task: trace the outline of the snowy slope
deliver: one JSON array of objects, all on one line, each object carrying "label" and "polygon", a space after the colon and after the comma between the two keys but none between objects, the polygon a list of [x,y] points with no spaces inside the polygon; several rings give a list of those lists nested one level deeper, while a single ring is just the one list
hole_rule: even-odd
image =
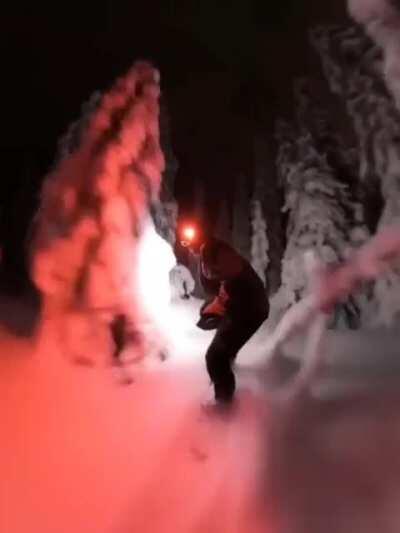
[{"label": "snowy slope", "polygon": [[0,531],[16,533],[124,532],[141,531],[162,532],[217,531],[242,532],[246,523],[246,531],[258,531],[253,499],[260,430],[256,401],[250,395],[244,396],[234,420],[226,422],[201,417],[200,402],[208,394],[208,384],[203,367],[192,360],[190,368],[171,365],[147,372],[143,370],[136,372],[134,384],[129,387],[120,386],[110,368],[104,365],[88,368],[73,365],[65,357],[54,334],[54,324],[47,322],[34,342],[3,335],[1,342],[0,375],[2,394],[0,416],[2,421],[0,465]]},{"label": "snowy slope", "polygon": [[[301,533],[377,532],[397,533],[399,524],[398,484],[400,473],[397,458],[400,434],[398,420],[399,396],[394,392],[372,393],[366,396],[323,400],[298,397],[293,403],[281,404],[271,393],[255,392],[249,380],[240,383],[238,407],[230,418],[204,417],[198,405],[211,392],[199,351],[205,339],[190,340],[197,349],[197,355],[183,351],[180,357],[146,370],[139,367],[132,371],[135,381],[131,386],[121,386],[106,361],[108,354],[96,354],[97,365],[89,368],[73,365],[59,345],[54,322],[46,321],[35,337],[18,338],[1,327],[0,344],[1,427],[0,480],[0,531],[15,533],[71,533],[130,533],[135,530],[156,533],[187,533],[208,531],[218,533],[288,532]],[[364,355],[342,343],[349,357]],[[190,302],[187,320],[195,312],[197,303]],[[179,311],[184,314],[185,301]]]}]

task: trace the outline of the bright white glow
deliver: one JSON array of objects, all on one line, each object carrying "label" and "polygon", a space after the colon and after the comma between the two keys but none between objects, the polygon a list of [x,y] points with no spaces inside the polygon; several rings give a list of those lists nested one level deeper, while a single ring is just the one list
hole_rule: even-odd
[{"label": "bright white glow", "polygon": [[184,238],[189,240],[190,242],[195,237],[195,233],[196,233],[194,228],[190,226],[187,227],[183,229],[183,236]]},{"label": "bright white glow", "polygon": [[158,327],[166,329],[168,320],[171,295],[169,276],[170,271],[176,264],[176,259],[171,246],[160,236],[157,233],[151,220],[149,220],[146,225],[142,236],[139,243],[138,266],[138,290],[142,305],[145,311]]},{"label": "bright white glow", "polygon": [[144,232],[139,242],[138,255],[138,276],[137,283],[139,299],[146,314],[158,331],[151,334],[158,335],[160,343],[173,360],[192,362],[193,358],[201,360],[214,332],[205,332],[198,329],[195,325],[198,319],[199,310],[202,303],[199,299],[182,300],[178,297],[172,298],[172,287],[170,281],[170,272],[176,265],[176,259],[171,246],[161,237],[157,233],[151,220],[146,223]]}]

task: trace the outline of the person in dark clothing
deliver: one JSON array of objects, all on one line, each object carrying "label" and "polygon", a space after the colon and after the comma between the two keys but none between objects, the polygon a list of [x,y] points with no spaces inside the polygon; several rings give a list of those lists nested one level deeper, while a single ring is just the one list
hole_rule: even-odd
[{"label": "person in dark clothing", "polygon": [[114,343],[114,348],[112,356],[112,361],[114,365],[121,365],[120,357],[123,350],[127,342],[127,319],[124,314],[120,313],[121,314],[116,314],[110,324],[111,335]]},{"label": "person in dark clothing", "polygon": [[181,244],[189,249],[191,253],[198,257],[200,270],[199,277],[204,290],[211,298],[207,300],[200,310],[201,317],[197,325],[204,329],[216,329],[216,333],[206,353],[206,362],[207,370],[214,387],[215,401],[220,404],[230,404],[234,396],[235,390],[235,378],[232,368],[233,363],[238,352],[255,333],[268,316],[269,312],[269,303],[263,282],[246,259],[239,254],[227,243],[212,236],[200,236],[193,230],[184,233]]}]

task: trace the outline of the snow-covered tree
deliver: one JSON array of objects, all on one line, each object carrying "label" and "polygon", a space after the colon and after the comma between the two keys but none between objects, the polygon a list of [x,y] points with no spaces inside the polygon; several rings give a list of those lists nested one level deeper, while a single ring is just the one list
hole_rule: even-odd
[{"label": "snow-covered tree", "polygon": [[383,82],[382,59],[380,51],[358,27],[318,27],[311,32],[311,42],[321,59],[325,75],[333,92],[344,100],[347,112],[352,123],[357,142],[359,166],[358,174],[367,223],[372,232],[376,231],[381,205],[381,184],[382,176],[378,167],[382,142],[388,143],[397,142],[399,116],[393,101],[390,97]]},{"label": "snow-covered tree", "polygon": [[387,85],[393,96],[399,110],[400,110],[400,63],[399,59],[400,55],[400,5],[393,0],[348,0],[349,12],[357,22],[363,25],[369,36],[373,39],[383,52],[383,76]]},{"label": "snow-covered tree", "polygon": [[[379,223],[380,228],[386,225],[400,222],[400,114],[394,111],[393,106],[397,105],[397,111],[400,111],[400,6],[396,6],[394,2],[386,0],[372,0],[361,2],[357,0],[348,0],[349,12],[357,22],[363,25],[367,33],[371,37],[382,52],[383,57],[380,66],[379,73],[386,84],[393,100],[388,95],[385,109],[379,109],[383,121],[375,145],[375,165],[381,180],[381,191],[385,204]],[[394,270],[384,277],[376,281],[374,289],[375,302],[374,323],[389,325],[400,321],[400,271]]]},{"label": "snow-covered tree", "polygon": [[[376,222],[370,227],[373,231],[389,224],[398,223],[400,216],[400,115],[395,102],[385,85],[390,70],[393,76],[392,84],[387,84],[392,92],[396,88],[393,48],[394,44],[389,44],[391,59],[391,69],[383,60],[381,50],[358,27],[334,28],[325,27],[314,30],[311,41],[320,55],[326,76],[333,92],[344,98],[347,110],[353,124],[359,147],[359,178],[361,187],[366,191],[365,198],[366,216],[371,212]],[[369,304],[368,318],[365,322],[370,325],[391,324],[400,315],[400,276],[395,272],[375,282]],[[391,35],[391,28],[396,28],[397,18],[393,18],[393,26],[387,21],[392,20],[393,12],[385,11],[385,21],[379,20],[379,8],[383,4],[374,0],[370,2],[352,2],[351,11],[356,18],[367,25],[371,36],[375,35],[373,29],[374,24],[380,26],[378,44],[384,48],[385,40],[382,33],[385,27],[389,34],[389,40],[394,42],[397,38],[397,33]],[[382,198],[383,208],[376,202],[376,198]]]},{"label": "snow-covered tree", "polygon": [[319,153],[324,154],[327,163],[338,180],[348,187],[348,196],[353,200],[345,205],[351,229],[349,240],[357,247],[364,243],[370,236],[365,224],[365,214],[360,195],[360,190],[358,186],[358,160],[356,147],[351,143],[346,143],[336,130],[332,123],[327,110],[312,90],[312,80],[305,78],[296,79],[294,90],[297,121],[300,133],[306,135],[310,134],[314,144]]},{"label": "snow-covered tree", "polygon": [[[160,142],[165,161],[165,166],[162,177],[160,192],[157,198],[155,198],[151,206],[151,213],[157,232],[173,246],[175,242],[177,215],[178,213],[177,203],[174,197],[174,186],[175,178],[178,168],[178,162],[173,151],[172,146],[170,122],[167,105],[161,98],[160,107]],[[82,105],[80,117],[69,125],[66,132],[60,139],[58,143],[58,152],[55,159],[55,165],[73,153],[79,147],[84,132],[85,132],[94,113],[100,104],[102,95],[100,91],[95,91],[86,102]]]},{"label": "snow-covered tree", "polygon": [[[281,281],[281,260],[284,252],[285,244],[284,232],[285,218],[281,210],[283,200],[282,189],[278,181],[277,169],[275,163],[275,156],[273,144],[268,137],[259,131],[255,135],[252,142],[253,162],[253,175],[252,192],[251,197],[252,201],[257,200],[260,204],[261,211],[265,218],[267,225],[266,229],[268,244],[268,266],[266,274],[267,278],[266,283],[268,287],[269,296],[273,294],[279,289]],[[252,214],[250,208],[248,213]]]},{"label": "snow-covered tree", "polygon": [[386,129],[386,118],[392,114],[393,104],[388,96],[381,78],[381,54],[368,37],[358,28],[354,26],[346,27],[318,27],[312,30],[310,34],[311,43],[320,57],[325,76],[333,93],[343,101],[352,125],[356,140],[359,165],[358,173],[359,187],[369,229],[373,232],[376,230],[380,207],[380,177],[377,172],[375,162],[376,156],[375,147],[379,137],[379,132]]},{"label": "snow-covered tree", "polygon": [[[277,134],[280,145],[277,160],[280,179],[285,191],[285,203],[284,210],[288,212],[287,243],[282,266],[282,284],[278,292],[272,299],[271,321],[276,321],[292,305],[303,297],[307,290],[307,279],[304,261],[305,252],[312,249],[324,263],[337,263],[345,258],[349,250],[349,215],[352,205],[347,186],[338,180],[334,171],[327,162],[326,155],[319,152],[312,135],[305,130],[296,138],[296,128],[281,122],[278,126]],[[334,324],[337,328],[342,325],[353,327],[357,325],[358,313],[352,301],[337,307],[334,318]]]},{"label": "snow-covered tree", "polygon": [[163,173],[160,193],[159,197],[154,203],[152,207],[152,215],[158,233],[173,246],[175,242],[176,234],[176,228],[178,213],[178,208],[174,193],[175,179],[178,168],[178,162],[173,150],[171,134],[170,119],[166,102],[161,98],[160,111],[160,141],[165,159],[165,168]]},{"label": "snow-covered tree", "polygon": [[[125,313],[132,328],[139,329],[147,315],[139,296],[138,271],[138,250],[151,203],[158,196],[164,162],[159,143],[159,74],[147,63],[138,63],[106,93],[102,97],[95,111],[89,118],[86,128],[82,131],[79,145],[53,169],[44,181],[31,244],[31,271],[32,279],[43,296],[45,313],[56,309],[66,312],[81,312],[85,317],[98,317],[104,326],[117,313]],[[108,331],[98,325],[92,332]]]},{"label": "snow-covered tree", "polygon": [[312,136],[320,152],[326,154],[328,164],[337,172],[339,179],[348,184],[356,195],[360,192],[356,187],[358,180],[358,160],[356,143],[347,136],[346,141],[333,125],[333,122],[326,106],[318,92],[318,83],[314,79],[303,77],[295,80],[294,87],[294,92],[297,121],[301,132],[309,132]]},{"label": "snow-covered tree", "polygon": [[174,199],[161,201],[159,198],[153,204],[151,208],[151,213],[157,232],[167,241],[173,246],[175,244],[176,236],[176,229],[178,214],[177,202]]},{"label": "snow-covered tree", "polygon": [[251,224],[252,228],[251,245],[251,264],[264,283],[266,285],[266,273],[269,262],[268,252],[269,250],[269,244],[267,234],[267,225],[262,210],[261,202],[258,200],[253,200],[251,207]]},{"label": "snow-covered tree", "polygon": [[97,109],[101,101],[101,92],[96,90],[82,106],[81,109],[80,117],[69,125],[64,135],[58,140],[58,149],[54,163],[57,164],[62,160],[70,156],[73,152],[79,148],[83,135],[88,127],[93,114]]}]

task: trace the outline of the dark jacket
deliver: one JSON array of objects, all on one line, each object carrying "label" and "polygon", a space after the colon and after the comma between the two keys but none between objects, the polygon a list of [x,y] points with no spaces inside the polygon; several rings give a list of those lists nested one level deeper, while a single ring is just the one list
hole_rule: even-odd
[{"label": "dark jacket", "polygon": [[262,317],[267,318],[269,310],[269,304],[267,296],[267,291],[263,283],[248,261],[241,256],[228,244],[216,238],[211,238],[201,247],[199,264],[200,268],[200,281],[206,293],[218,299],[221,293],[221,287],[224,294],[224,305],[226,314],[234,319],[245,320],[259,319]]}]

